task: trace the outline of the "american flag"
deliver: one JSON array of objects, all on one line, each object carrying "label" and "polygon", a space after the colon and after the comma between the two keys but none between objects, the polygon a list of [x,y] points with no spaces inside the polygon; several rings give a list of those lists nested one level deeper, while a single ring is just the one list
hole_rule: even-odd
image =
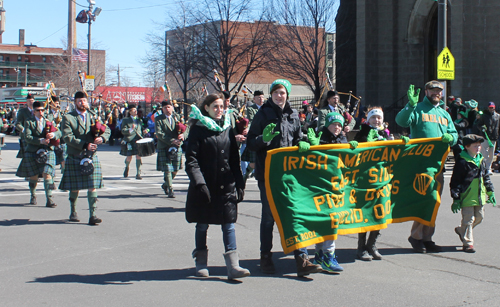
[{"label": "american flag", "polygon": [[72,60],[74,61],[87,62],[88,60],[88,55],[80,50],[76,48],[73,48],[72,56]]}]

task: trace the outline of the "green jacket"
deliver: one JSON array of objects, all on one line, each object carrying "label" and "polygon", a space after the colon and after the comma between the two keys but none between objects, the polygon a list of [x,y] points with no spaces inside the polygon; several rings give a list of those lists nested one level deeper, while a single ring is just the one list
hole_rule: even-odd
[{"label": "green jacket", "polygon": [[[15,128],[18,132],[22,133],[24,129],[26,121],[35,119],[35,117],[31,112],[27,106],[26,107],[19,109],[18,113],[17,114],[17,119],[16,123]],[[21,134],[21,138],[24,138],[23,134]]]},{"label": "green jacket", "polygon": [[[128,143],[129,142],[137,141],[139,139],[143,137],[143,130],[142,121],[139,117],[135,120],[131,117],[127,117],[122,120],[121,127],[121,131],[123,135],[123,140]],[[132,128],[135,124],[135,128],[133,130]]]},{"label": "green jacket", "polygon": [[[62,137],[63,141],[67,144],[67,153],[71,155],[80,155],[87,144],[94,142],[95,136],[91,131],[91,126],[96,120],[92,118],[94,114],[87,112],[86,120],[85,124],[75,109],[63,116],[63,119],[61,123]],[[103,143],[108,141],[111,132],[108,126],[106,128],[105,133],[99,136],[105,139]]]},{"label": "green jacket", "polygon": [[439,106],[434,106],[425,96],[424,100],[413,107],[409,103],[396,115],[396,123],[401,126],[410,128],[410,133],[412,138],[430,138],[441,137],[443,134],[448,133],[453,137],[453,141],[449,144],[452,146],[456,144],[458,138],[458,134],[454,124],[448,112]]},{"label": "green jacket", "polygon": [[[174,120],[173,126],[171,125],[165,114],[161,114],[155,118],[155,133],[158,140],[157,146],[158,150],[163,149],[167,149],[172,147],[172,141],[176,140],[178,136],[178,133],[175,128],[176,123],[180,121],[180,115],[176,113],[172,113]],[[186,140],[189,133],[189,125],[186,130],[183,134]]]},{"label": "green jacket", "polygon": [[[46,134],[43,130],[41,131],[38,130],[38,125],[36,119],[25,122],[24,138],[27,144],[26,151],[34,153],[40,148],[44,148],[50,150],[54,150],[50,146],[40,144],[40,140],[44,139]],[[61,138],[62,134],[60,130],[55,131],[57,132],[53,132],[56,140]]]},{"label": "green jacket", "polygon": [[247,117],[249,120],[249,126],[250,126],[252,122],[255,115],[259,109],[259,108],[255,103],[245,109],[247,109]]}]

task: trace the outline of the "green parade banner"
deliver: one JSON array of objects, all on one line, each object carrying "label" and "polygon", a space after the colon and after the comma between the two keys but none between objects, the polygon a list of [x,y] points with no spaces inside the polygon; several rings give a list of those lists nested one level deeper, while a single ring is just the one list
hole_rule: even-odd
[{"label": "green parade banner", "polygon": [[298,153],[298,147],[289,147],[270,150],[267,154],[265,170],[265,180],[267,195],[272,212],[280,233],[282,246],[285,253],[327,240],[335,240],[337,235],[350,234],[383,229],[390,223],[398,223],[412,220],[433,227],[440,203],[439,184],[434,178],[441,172],[450,149],[440,138],[427,138],[425,139],[412,139],[406,144],[401,140],[384,141],[361,143],[354,149],[348,144],[339,144],[312,146],[308,152]]}]

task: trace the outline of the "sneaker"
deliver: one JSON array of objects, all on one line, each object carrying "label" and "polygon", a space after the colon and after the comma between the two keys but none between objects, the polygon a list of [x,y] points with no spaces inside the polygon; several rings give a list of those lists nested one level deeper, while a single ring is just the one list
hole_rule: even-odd
[{"label": "sneaker", "polygon": [[320,265],[322,266],[323,262],[324,256],[323,250],[318,250],[320,251],[315,252],[315,257],[313,261],[313,264]]},{"label": "sneaker", "polygon": [[463,251],[467,253],[475,253],[476,251],[473,246],[474,245],[465,246],[464,244],[463,249]]},{"label": "sneaker", "polygon": [[142,180],[142,178],[140,174],[137,174],[135,178],[138,180]]},{"label": "sneaker", "polygon": [[463,243],[464,239],[460,232],[460,227],[455,227],[455,229],[454,229],[456,234],[459,236],[461,242]]},{"label": "sneaker", "polygon": [[418,253],[425,253],[425,246],[422,240],[417,240],[410,236],[408,239],[409,243],[411,244],[414,251]]},{"label": "sneaker", "polygon": [[342,272],[344,269],[339,264],[334,253],[332,253],[326,252],[328,253],[324,253],[323,260],[321,264],[322,269],[328,272]]},{"label": "sneaker", "polygon": [[424,245],[427,253],[437,253],[442,252],[442,247],[435,244],[435,242],[431,241],[427,241],[423,242]]}]

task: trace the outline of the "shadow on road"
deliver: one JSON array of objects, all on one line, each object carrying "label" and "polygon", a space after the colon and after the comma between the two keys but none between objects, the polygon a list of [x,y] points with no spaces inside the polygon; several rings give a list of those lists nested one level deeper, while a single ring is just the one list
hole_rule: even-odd
[{"label": "shadow on road", "polygon": [[181,212],[185,212],[185,208],[164,207],[157,207],[155,208],[146,208],[132,209],[114,210],[110,210],[107,212],[120,212],[139,213],[162,213]]},{"label": "shadow on road", "polygon": [[12,220],[6,220],[0,221],[0,226],[15,226],[36,225],[57,224],[66,224],[68,220],[56,220],[36,221],[28,219],[14,219]]}]

